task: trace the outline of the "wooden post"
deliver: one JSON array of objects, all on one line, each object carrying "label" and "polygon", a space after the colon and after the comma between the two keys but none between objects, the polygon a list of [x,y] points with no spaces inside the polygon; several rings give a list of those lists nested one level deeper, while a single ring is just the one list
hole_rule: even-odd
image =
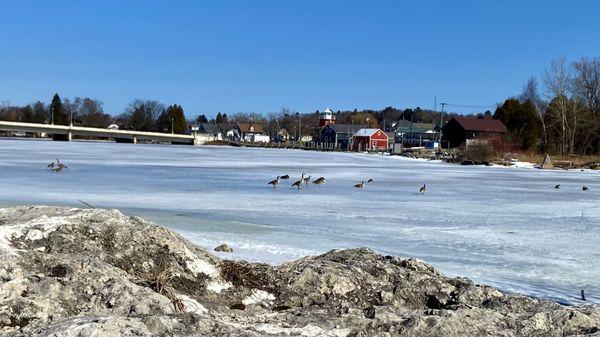
[{"label": "wooden post", "polygon": [[582,301],[586,301],[585,292],[586,291],[582,289],[581,292],[581,299]]}]

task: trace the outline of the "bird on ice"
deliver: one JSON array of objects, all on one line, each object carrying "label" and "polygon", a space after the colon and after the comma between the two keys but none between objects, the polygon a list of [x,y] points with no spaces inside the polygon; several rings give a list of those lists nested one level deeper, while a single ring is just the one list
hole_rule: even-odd
[{"label": "bird on ice", "polygon": [[47,165],[47,167],[51,169],[54,172],[59,172],[63,170],[64,169],[68,169],[68,167],[62,163],[60,163],[59,159],[56,159],[56,163],[52,162]]},{"label": "bird on ice", "polygon": [[277,176],[277,178],[269,182],[268,183],[268,184],[273,185],[274,189],[279,183],[280,176]]},{"label": "bird on ice", "polygon": [[420,193],[423,194],[427,191],[426,184],[423,184],[423,185],[419,190]]},{"label": "bird on ice", "polygon": [[356,188],[364,188],[365,183],[366,182],[362,181],[361,182],[353,186]]},{"label": "bird on ice", "polygon": [[304,177],[305,173],[302,173],[302,175],[301,179],[295,182],[290,186],[294,187],[298,187],[297,188],[299,191],[302,184],[304,181]]},{"label": "bird on ice", "polygon": [[324,183],[325,182],[325,178],[324,177],[321,177],[317,178],[317,179],[313,181],[313,184],[319,185]]}]

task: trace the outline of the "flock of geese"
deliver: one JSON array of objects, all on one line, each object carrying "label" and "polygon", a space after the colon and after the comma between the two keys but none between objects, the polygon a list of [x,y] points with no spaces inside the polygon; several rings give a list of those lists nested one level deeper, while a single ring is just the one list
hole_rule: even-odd
[{"label": "flock of geese", "polygon": [[[303,184],[307,185],[311,183],[311,179],[312,177],[311,176],[305,177],[306,173],[302,173],[301,179],[296,181],[290,186],[295,187],[299,190]],[[290,179],[290,175],[284,175],[280,176],[277,176],[276,179],[272,180],[268,182],[268,185],[272,185],[274,188],[279,185],[281,179],[282,180],[286,180]],[[313,184],[320,185],[324,183],[325,182],[325,178],[324,177],[320,177],[312,181]]]},{"label": "flock of geese", "polygon": [[64,169],[68,169],[68,167],[62,163],[60,163],[59,159],[56,159],[56,164],[54,161],[49,163],[47,166],[51,171],[57,173],[63,170]]},{"label": "flock of geese", "polygon": [[[290,187],[296,187],[299,191],[303,184],[306,185],[310,184],[311,182],[316,185],[320,185],[325,183],[325,177],[320,177],[314,180],[310,180],[313,178],[309,175],[305,177],[306,173],[302,173],[301,178],[293,183]],[[60,172],[64,169],[68,169],[68,167],[62,163],[57,159],[54,161],[50,162],[47,166],[51,171],[56,173]],[[272,185],[274,188],[278,186],[281,180],[289,180],[291,176],[287,175],[277,176],[276,179],[272,180],[267,183],[268,185]],[[366,184],[374,183],[374,179],[368,179],[366,182],[362,181],[352,186],[360,189],[365,188]],[[423,184],[418,191],[423,195],[427,190],[426,184]],[[588,186],[582,186],[582,191],[588,191],[590,190]],[[560,189],[561,185],[556,183],[555,189]]]},{"label": "flock of geese", "polygon": [[[305,177],[306,173],[302,173],[301,178],[293,183],[290,187],[296,187],[299,191],[303,184],[307,185],[311,183],[311,178],[311,176]],[[290,175],[284,175],[282,176],[277,176],[276,179],[272,180],[267,183],[268,185],[272,185],[274,188],[280,184],[280,180],[286,180],[290,179]],[[366,185],[374,182],[373,178],[366,181],[362,181],[354,185],[353,187],[361,189],[366,187]],[[319,185],[325,182],[325,177],[320,177],[312,181],[313,184]],[[419,189],[419,193],[424,194],[427,192],[427,187],[424,183]],[[583,191],[588,191],[591,189],[585,185],[581,187]],[[560,189],[561,184],[554,185],[555,189]]]},{"label": "flock of geese", "polygon": [[[302,173],[301,178],[293,183],[290,187],[296,187],[299,191],[303,184],[307,185],[311,183],[311,175],[305,177],[306,173]],[[273,188],[277,187],[280,183],[280,180],[286,180],[290,179],[290,176],[286,174],[287,175],[278,176],[273,180],[270,181],[266,184],[274,186]],[[354,188],[358,188],[360,189],[365,188],[366,184],[374,183],[374,179],[368,179],[366,182],[362,181],[358,183],[353,186]],[[320,185],[325,183],[325,177],[320,177],[312,181],[313,184]],[[427,191],[426,184],[423,184],[418,191],[423,194]]]}]

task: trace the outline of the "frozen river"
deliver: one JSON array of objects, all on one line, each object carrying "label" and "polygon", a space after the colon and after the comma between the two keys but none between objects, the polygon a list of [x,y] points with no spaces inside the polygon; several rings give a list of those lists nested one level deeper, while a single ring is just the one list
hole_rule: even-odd
[{"label": "frozen river", "polygon": [[[463,276],[510,291],[575,303],[581,289],[585,289],[589,300],[600,303],[600,171],[550,171],[497,167],[470,167],[376,155],[240,148],[41,141],[0,139],[0,205],[45,204],[82,206],[78,198],[99,207],[119,208],[129,214],[138,215],[175,230],[208,250],[225,241],[233,247],[236,253],[223,256],[275,263],[336,248],[368,246],[381,253],[421,258],[451,276]],[[298,191],[288,186],[303,173],[328,178],[323,186],[309,185]],[[67,171],[55,174],[46,169],[46,163],[57,157],[70,167]],[[265,183],[284,173],[293,176],[274,190]],[[375,181],[362,190],[351,187],[356,183],[371,178]],[[417,190],[425,182],[429,190],[422,196]],[[587,193],[581,190],[583,184],[591,188]]]}]

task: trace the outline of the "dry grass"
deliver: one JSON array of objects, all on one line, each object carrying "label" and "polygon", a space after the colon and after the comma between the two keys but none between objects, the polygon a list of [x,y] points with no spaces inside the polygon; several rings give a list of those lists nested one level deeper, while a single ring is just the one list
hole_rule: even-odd
[{"label": "dry grass", "polygon": [[[564,167],[571,167],[575,168],[582,167],[590,167],[597,166],[593,164],[600,163],[600,156],[596,155],[588,155],[584,156],[576,155],[551,155],[551,158],[555,166]],[[517,159],[520,161],[536,163],[541,164],[543,160],[545,155],[541,154],[535,154],[523,152],[524,153],[515,153],[507,154],[507,156]]]},{"label": "dry grass", "polygon": [[141,276],[152,290],[168,298],[173,305],[176,313],[183,313],[185,308],[183,303],[174,290],[172,283],[172,281],[175,275],[170,268],[165,268],[161,263],[148,272],[142,274]]},{"label": "dry grass", "polygon": [[240,286],[248,288],[255,288],[262,289],[266,284],[265,280],[257,273],[254,270],[249,264],[241,262],[224,260],[219,265],[221,277],[226,281],[231,283],[236,286]]}]

